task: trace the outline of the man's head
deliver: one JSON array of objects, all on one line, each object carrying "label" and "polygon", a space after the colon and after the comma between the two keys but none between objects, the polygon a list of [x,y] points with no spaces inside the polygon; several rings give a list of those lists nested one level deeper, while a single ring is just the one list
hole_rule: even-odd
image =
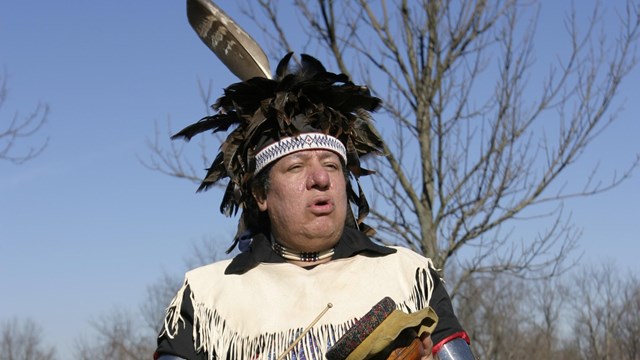
[{"label": "man's head", "polygon": [[[221,211],[229,216],[235,214],[240,207],[244,210],[238,230],[265,231],[271,222],[279,221],[274,210],[284,211],[274,193],[268,201],[275,179],[284,180],[277,171],[287,159],[297,158],[304,154],[315,154],[311,158],[321,171],[309,171],[308,181],[325,179],[328,172],[319,165],[321,160],[318,154],[329,154],[339,162],[357,183],[358,177],[372,173],[360,166],[360,157],[372,153],[381,153],[382,141],[373,130],[369,113],[379,107],[381,100],[370,95],[367,87],[354,85],[346,75],[327,72],[319,61],[307,55],[301,55],[301,66],[296,69],[289,69],[291,53],[279,62],[274,80],[257,77],[226,87],[224,96],[219,99],[213,107],[219,113],[204,118],[173,136],[189,139],[196,134],[209,130],[214,132],[227,130],[235,126],[221,146],[220,150],[199,189],[204,190],[224,177],[230,178],[221,206]],[[356,193],[343,177],[341,192],[347,200],[339,200],[341,209],[354,225],[365,231],[369,229],[362,222],[368,211],[366,200],[361,192]],[[254,197],[256,187],[261,181],[268,186],[262,197]],[[351,215],[348,200],[358,205],[358,218]],[[254,206],[268,215],[268,219],[253,210]],[[319,201],[315,209],[322,208]],[[295,179],[301,187],[300,179]]]}]

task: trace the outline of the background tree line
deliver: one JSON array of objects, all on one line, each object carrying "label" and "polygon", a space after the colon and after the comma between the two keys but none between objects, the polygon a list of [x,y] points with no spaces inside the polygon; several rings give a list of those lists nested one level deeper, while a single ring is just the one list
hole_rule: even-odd
[{"label": "background tree line", "polygon": [[[640,354],[640,281],[636,275],[627,274],[611,265],[595,264],[551,280],[530,280],[509,276],[490,276],[474,279],[461,287],[454,301],[458,317],[469,332],[474,350],[480,359],[556,359],[560,360],[605,359],[636,360]],[[164,313],[164,309],[183,279],[179,274],[165,275],[148,287],[147,301],[135,308],[114,310],[92,320],[93,332],[78,338],[73,351],[73,359],[84,360],[109,359],[136,360],[149,360],[155,348],[155,341]],[[48,345],[38,324],[31,319],[13,318],[0,322],[0,350],[4,360],[62,360],[56,356],[55,348]]]},{"label": "background tree line", "polygon": [[[587,148],[616,118],[618,87],[637,63],[638,32],[640,28],[640,5],[633,1],[617,3],[615,31],[604,23],[602,3],[585,12],[570,11],[565,20],[567,47],[549,63],[538,65],[535,58],[545,48],[534,44],[540,3],[533,1],[434,0],[426,1],[294,1],[298,23],[283,22],[275,1],[246,2],[243,21],[255,21],[266,38],[264,45],[272,61],[301,46],[291,36],[305,30],[305,51],[318,56],[325,64],[369,85],[373,93],[384,99],[384,108],[376,117],[376,125],[388,145],[382,158],[368,162],[381,176],[372,177],[371,223],[378,231],[376,239],[382,243],[406,246],[431,257],[443,273],[461,321],[472,337],[474,350],[482,359],[572,359],[595,358],[637,359],[640,353],[640,288],[636,274],[625,274],[611,266],[592,264],[568,274],[580,233],[562,211],[565,199],[593,195],[616,187],[636,170],[640,156],[609,181],[595,169],[581,184],[567,183],[563,175],[578,163]],[[95,336],[78,340],[76,358],[149,359],[164,309],[182,277],[171,273],[149,287],[149,298],[139,309],[115,311],[93,321]],[[55,359],[55,349],[47,348],[35,321],[15,318],[2,323],[1,353],[9,359]],[[163,134],[150,143],[151,157],[143,165],[160,172],[198,182],[202,175],[175,145],[162,142]],[[539,233],[527,237],[513,237],[513,231],[522,221],[533,218],[547,219]],[[197,248],[193,266],[218,258],[213,252]],[[201,88],[204,102],[213,103],[210,89]],[[211,146],[203,151],[204,167],[210,164]]]}]

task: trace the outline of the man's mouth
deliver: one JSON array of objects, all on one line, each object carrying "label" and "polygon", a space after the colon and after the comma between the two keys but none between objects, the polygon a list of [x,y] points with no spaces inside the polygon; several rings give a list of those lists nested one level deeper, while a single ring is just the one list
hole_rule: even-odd
[{"label": "man's mouth", "polygon": [[333,201],[329,198],[320,198],[313,200],[309,207],[310,207],[312,213],[316,215],[325,215],[331,213],[334,209],[334,205]]}]

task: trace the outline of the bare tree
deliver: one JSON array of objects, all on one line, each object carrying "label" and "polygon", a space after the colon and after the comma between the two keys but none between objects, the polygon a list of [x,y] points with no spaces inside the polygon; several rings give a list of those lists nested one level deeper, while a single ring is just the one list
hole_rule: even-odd
[{"label": "bare tree", "polygon": [[[617,13],[618,33],[601,32],[603,8],[597,4],[587,19],[579,19],[574,11],[566,17],[567,52],[558,54],[556,63],[540,66],[535,63],[535,35],[540,5],[535,2],[467,0],[453,2],[440,0],[379,2],[322,0],[317,2],[293,1],[298,21],[291,21],[291,13],[277,10],[283,3],[265,0],[245,6],[245,15],[259,25],[274,60],[298,46],[326,56],[341,71],[369,84],[374,93],[385,100],[384,111],[375,121],[387,144],[384,159],[370,164],[383,175],[372,178],[375,195],[372,217],[379,241],[407,246],[434,259],[436,266],[444,270],[453,261],[460,269],[457,283],[450,288],[454,297],[460,285],[476,274],[496,272],[543,278],[562,272],[580,234],[563,211],[563,201],[572,197],[593,195],[611,189],[627,179],[640,162],[640,155],[619,174],[604,182],[595,168],[583,184],[568,184],[562,174],[578,163],[585,151],[616,117],[616,100],[621,82],[637,63],[636,50],[640,25],[638,2],[630,1]],[[513,231],[522,221],[543,218],[546,229],[533,236],[516,238]],[[301,28],[308,32],[303,44],[293,42],[288,35],[299,33]],[[159,161],[156,170],[171,173],[175,170]],[[160,159],[174,154],[155,152]],[[549,69],[541,76],[540,68]]]},{"label": "bare tree", "polygon": [[618,324],[614,332],[614,336],[619,340],[622,356],[624,359],[633,359],[640,356],[640,283],[637,277],[627,275],[624,287],[621,292],[622,300],[622,309]]},{"label": "bare tree", "polygon": [[461,288],[456,299],[457,316],[469,332],[469,336],[473,339],[472,345],[476,354],[481,354],[482,358],[499,360],[504,359],[526,359],[528,354],[526,343],[530,340],[527,328],[528,320],[524,308],[527,293],[526,288],[527,284],[520,280],[504,276],[488,276],[470,279]]},{"label": "bare tree", "polygon": [[[387,144],[384,160],[375,164],[383,176],[373,177],[379,204],[372,207],[380,240],[410,247],[433,258],[440,269],[463,248],[474,248],[474,256],[462,263],[461,281],[472,273],[502,271],[521,275],[535,270],[537,276],[550,276],[561,270],[558,266],[575,244],[579,233],[562,215],[562,200],[576,196],[592,195],[612,188],[628,177],[638,164],[637,159],[619,176],[606,183],[592,177],[579,186],[564,186],[561,174],[576,163],[589,145],[615,118],[610,108],[621,81],[637,63],[636,52],[640,22],[638,3],[629,1],[618,19],[621,25],[615,39],[597,38],[602,19],[600,6],[594,9],[583,32],[579,32],[577,15],[571,12],[567,19],[568,51],[543,77],[536,73],[534,37],[537,18],[536,2],[494,1],[452,1],[387,2],[349,1],[294,2],[305,28],[317,53],[328,52],[342,72],[349,74],[352,68],[360,69],[353,78],[363,78],[376,94],[384,98],[387,117],[379,115],[377,122]],[[262,23],[283,51],[288,49],[287,31],[273,1],[261,1],[263,12],[255,20]],[[549,216],[550,227],[531,239],[514,239],[512,229],[518,222],[534,216]],[[385,125],[391,119],[394,126]]]},{"label": "bare tree", "polygon": [[76,344],[75,358],[82,360],[109,359],[136,360],[146,360],[151,359],[155,346],[153,331],[141,325],[143,323],[140,314],[121,310],[114,310],[109,314],[93,322],[92,325],[95,331],[95,336],[90,339],[84,338],[80,338]]},{"label": "bare tree", "polygon": [[33,320],[13,318],[2,322],[0,326],[1,337],[0,342],[0,358],[7,360],[55,360],[55,349],[48,347],[43,343],[42,330]]},{"label": "bare tree", "polygon": [[[198,146],[200,157],[199,166],[194,165],[190,158],[187,154],[192,154],[193,152],[186,151],[184,143],[168,142],[168,140],[174,132],[171,126],[171,121],[167,119],[166,123],[167,127],[166,131],[160,131],[156,123],[154,137],[146,141],[147,146],[150,150],[150,155],[148,159],[138,158],[142,165],[151,170],[175,177],[188,180],[195,183],[199,183],[202,179],[202,169],[208,168],[211,163],[211,157],[214,150],[211,139],[205,139],[201,137]],[[205,89],[204,85],[198,81],[198,87],[200,96],[205,107],[205,113],[208,114],[211,110],[209,106],[212,102],[212,84],[210,81]],[[214,138],[220,140],[215,135]]]},{"label": "bare tree", "polygon": [[481,354],[483,358],[496,360],[516,358],[522,360],[534,359],[567,360],[592,359],[637,359],[640,354],[640,284],[636,275],[620,273],[615,266],[607,264],[582,266],[574,273],[552,279],[524,279],[503,273],[486,274],[472,278],[461,286],[454,303],[458,317],[468,330],[476,354]]},{"label": "bare tree", "polygon": [[157,335],[161,328],[165,315],[165,311],[171,300],[182,284],[182,274],[171,274],[164,272],[158,280],[148,287],[146,299],[140,307],[142,317],[147,328],[151,330],[154,335]]},{"label": "bare tree", "polygon": [[[151,359],[156,347],[156,339],[162,326],[166,308],[181,285],[183,280],[182,274],[174,274],[162,273],[158,279],[147,288],[147,295],[145,301],[134,310],[122,309],[115,309],[91,322],[94,332],[76,340],[75,357],[80,360],[111,359],[136,360],[146,360]],[[203,265],[222,258],[220,250],[216,243],[209,238],[203,238],[198,242],[193,244],[193,250],[185,260],[185,268],[192,268]]]},{"label": "bare tree", "polygon": [[558,279],[550,280],[536,281],[528,284],[527,299],[527,305],[519,311],[526,313],[529,325],[529,333],[526,352],[529,358],[534,359],[543,359],[566,358],[567,348],[561,336],[560,331],[561,324],[566,322],[568,318],[562,318],[561,315],[566,312],[565,302],[569,297],[565,285]]},{"label": "bare tree", "polygon": [[639,304],[640,284],[634,276],[622,276],[614,266],[603,264],[584,269],[575,277],[571,289],[572,299],[571,303],[574,316],[574,326],[575,342],[582,358],[613,359],[622,359],[627,360],[637,359],[640,354],[639,340],[640,328]]},{"label": "bare tree", "polygon": [[[140,308],[145,322],[151,330],[157,334],[164,318],[165,311],[171,300],[184,281],[183,274],[171,274],[164,272],[154,283],[147,288],[147,298]],[[228,257],[235,255],[233,254],[226,255],[221,251],[220,244],[207,235],[197,242],[192,244],[192,250],[184,260],[185,268],[190,269],[198,267]]]},{"label": "bare tree", "polygon": [[[23,116],[18,113],[12,115],[6,116],[0,113],[0,160],[5,160],[16,164],[20,164],[32,159],[41,154],[47,145],[49,139],[45,139],[40,145],[25,148],[24,143],[24,139],[30,138],[37,134],[42,128],[47,120],[49,112],[49,107],[45,104],[38,104],[30,114]],[[5,108],[8,95],[6,70],[5,73],[0,75],[0,111]]]}]

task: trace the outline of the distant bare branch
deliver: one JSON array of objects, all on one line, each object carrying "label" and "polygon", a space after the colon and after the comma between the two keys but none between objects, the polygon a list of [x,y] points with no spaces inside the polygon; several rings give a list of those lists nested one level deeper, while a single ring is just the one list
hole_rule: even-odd
[{"label": "distant bare branch", "polygon": [[31,319],[23,319],[13,318],[4,320],[0,324],[0,355],[2,359],[56,360],[55,349],[44,345],[41,327]]},{"label": "distant bare branch", "polygon": [[[48,118],[50,107],[46,104],[39,103],[32,112],[26,115],[22,115],[17,112],[10,116],[6,116],[0,113],[0,160],[5,160],[17,164],[21,164],[38,156],[44,151],[48,144],[48,138],[46,138],[37,145],[25,146],[27,139],[31,139],[40,133]],[[5,108],[8,95],[7,82],[7,77],[6,72],[0,76],[0,111]]]}]

